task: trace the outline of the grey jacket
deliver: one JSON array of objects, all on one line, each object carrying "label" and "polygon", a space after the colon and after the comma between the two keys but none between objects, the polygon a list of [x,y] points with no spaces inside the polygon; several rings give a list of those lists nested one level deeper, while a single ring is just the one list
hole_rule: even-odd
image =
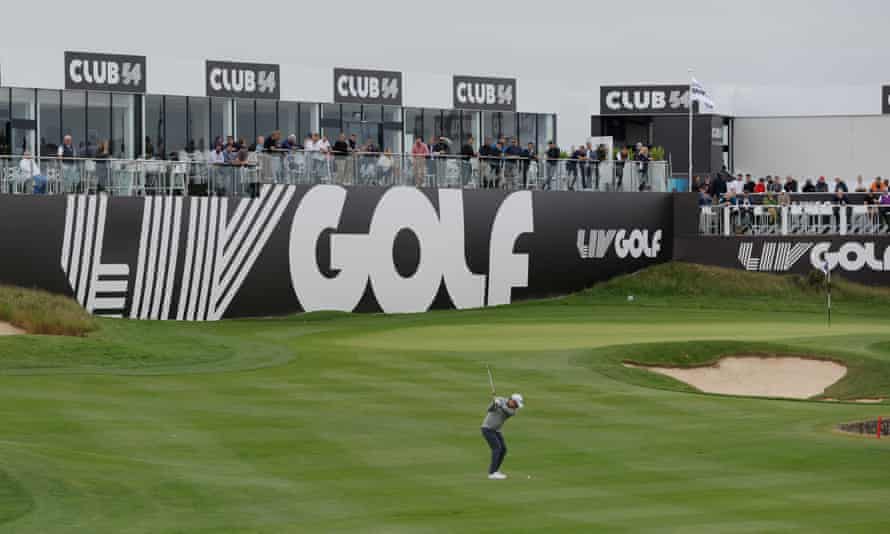
[{"label": "grey jacket", "polygon": [[497,397],[490,403],[484,420],[482,424],[482,428],[492,429],[490,430],[500,431],[507,419],[515,415],[516,411],[508,406],[506,398]]}]

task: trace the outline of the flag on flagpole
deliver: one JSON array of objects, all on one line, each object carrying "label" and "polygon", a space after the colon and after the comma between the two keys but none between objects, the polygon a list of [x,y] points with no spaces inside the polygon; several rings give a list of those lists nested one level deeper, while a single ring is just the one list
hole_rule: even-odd
[{"label": "flag on flagpole", "polygon": [[704,112],[705,111],[712,112],[717,108],[713,100],[705,88],[693,77],[690,86],[690,101],[693,102],[698,101]]}]

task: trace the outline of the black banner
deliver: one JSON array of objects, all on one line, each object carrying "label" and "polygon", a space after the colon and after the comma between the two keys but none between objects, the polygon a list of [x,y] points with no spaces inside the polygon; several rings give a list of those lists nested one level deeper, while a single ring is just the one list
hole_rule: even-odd
[{"label": "black banner", "polygon": [[600,115],[652,115],[689,114],[689,85],[655,85],[653,86],[601,86],[600,105]]},{"label": "black banner", "polygon": [[111,198],[103,196],[32,197],[0,195],[0,249],[5,253],[0,268],[0,283],[40,288],[73,296],[95,314],[144,319],[210,320],[322,310],[403,313],[452,308],[466,309],[506,304],[516,300],[568,294],[617,275],[669,260],[673,246],[672,200],[670,194],[612,194],[439,190],[402,187],[384,189],[325,186],[267,186],[257,199],[178,197]]},{"label": "black banner", "polygon": [[855,282],[872,285],[890,285],[890,237],[862,236],[811,236],[729,237],[699,236],[679,237],[675,239],[674,260],[777,274],[794,273],[804,275],[814,270],[831,269],[833,273]]},{"label": "black banner", "polygon": [[280,66],[276,64],[242,63],[207,60],[205,66],[206,96],[215,97],[238,98],[269,99],[279,100],[280,96]]},{"label": "black banner", "polygon": [[92,90],[137,93],[146,93],[146,56],[125,55],[66,51],[64,55],[65,81],[65,89]]},{"label": "black banner", "polygon": [[401,106],[403,100],[402,96],[403,76],[401,72],[334,68],[334,103],[341,103],[379,104]]},{"label": "black banner", "polygon": [[453,108],[458,109],[464,109],[490,111],[516,111],[517,87],[517,79],[462,76],[453,76]]}]

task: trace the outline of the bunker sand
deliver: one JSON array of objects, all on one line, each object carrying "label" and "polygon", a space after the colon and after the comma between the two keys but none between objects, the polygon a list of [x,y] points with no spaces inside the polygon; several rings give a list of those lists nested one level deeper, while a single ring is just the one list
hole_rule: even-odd
[{"label": "bunker sand", "polygon": [[25,332],[9,324],[4,322],[0,322],[0,336],[9,335],[18,335],[25,334]]},{"label": "bunker sand", "polygon": [[625,363],[626,367],[641,369],[665,375],[681,381],[703,392],[717,394],[796,399],[807,399],[823,394],[827,388],[839,381],[846,375],[847,369],[844,365],[831,361],[793,357],[767,357],[740,355],[723,358],[715,365],[706,367],[682,368],[654,367]]}]

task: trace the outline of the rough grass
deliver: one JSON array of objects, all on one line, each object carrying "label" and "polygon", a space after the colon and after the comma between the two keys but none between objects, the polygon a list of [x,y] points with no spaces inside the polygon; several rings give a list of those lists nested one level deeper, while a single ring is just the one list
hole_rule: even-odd
[{"label": "rough grass", "polygon": [[97,322],[75,301],[67,297],[52,294],[45,291],[0,285],[0,320],[11,324],[31,334],[74,336],[82,336],[97,329]]}]

